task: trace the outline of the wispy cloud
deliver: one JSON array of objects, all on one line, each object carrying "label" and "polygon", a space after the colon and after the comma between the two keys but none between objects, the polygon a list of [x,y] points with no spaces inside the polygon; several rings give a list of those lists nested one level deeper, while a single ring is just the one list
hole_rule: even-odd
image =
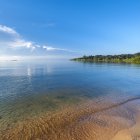
[{"label": "wispy cloud", "polygon": [[56,26],[56,23],[54,22],[45,22],[41,23],[32,23],[33,26],[43,28],[51,28]]},{"label": "wispy cloud", "polygon": [[4,25],[0,25],[0,31],[3,32],[14,35],[18,36],[19,34],[13,29]]},{"label": "wispy cloud", "polygon": [[[32,52],[37,49],[40,49],[48,51],[62,51],[74,53],[76,52],[68,49],[54,47],[46,45],[41,45],[37,43],[32,41],[26,40],[14,29],[10,27],[4,25],[0,25],[0,32],[3,32],[11,36],[12,36],[12,40],[7,41],[6,39],[4,46],[5,44],[11,48],[16,49],[16,48],[18,49],[22,48],[21,49],[23,48],[28,49]],[[1,43],[3,41],[1,40],[0,40]]]},{"label": "wispy cloud", "polygon": [[29,41],[26,41],[22,39],[18,39],[12,42],[10,42],[10,46],[16,48],[21,48],[19,47],[30,49],[32,53],[36,48],[37,47],[33,42]]},{"label": "wispy cloud", "polygon": [[35,49],[34,43],[30,41],[27,41],[21,37],[21,36],[17,31],[10,27],[4,25],[0,25],[0,32],[3,32],[7,34],[12,36],[12,40],[6,41],[5,44],[8,44],[6,45],[12,48],[16,48],[19,47],[17,48],[22,47],[27,48],[33,50]]},{"label": "wispy cloud", "polygon": [[62,51],[71,52],[75,52],[77,51],[73,51],[68,49],[57,48],[49,46],[44,46],[42,47],[48,51]]}]

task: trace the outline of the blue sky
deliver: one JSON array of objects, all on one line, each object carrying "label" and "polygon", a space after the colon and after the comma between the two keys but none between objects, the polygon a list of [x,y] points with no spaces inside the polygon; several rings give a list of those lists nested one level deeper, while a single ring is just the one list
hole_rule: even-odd
[{"label": "blue sky", "polygon": [[60,56],[75,56],[95,54],[110,54],[131,53],[140,52],[140,0],[0,0],[0,55],[3,56],[13,55],[20,56],[49,56],[53,57]]}]

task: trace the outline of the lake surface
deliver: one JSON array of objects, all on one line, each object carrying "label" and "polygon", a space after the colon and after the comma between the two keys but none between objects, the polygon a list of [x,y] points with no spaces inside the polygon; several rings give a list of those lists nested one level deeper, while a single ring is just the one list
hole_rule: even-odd
[{"label": "lake surface", "polygon": [[63,108],[75,105],[78,106],[78,104],[89,100],[96,99],[105,100],[107,99],[113,102],[119,102],[122,100],[138,97],[140,96],[140,65],[118,64],[104,64],[84,63],[76,62],[65,60],[60,61],[50,60],[38,60],[36,61],[11,61],[0,62],[0,130],[2,131],[14,127],[17,123],[25,120],[29,118],[40,116],[40,114],[56,111]]}]

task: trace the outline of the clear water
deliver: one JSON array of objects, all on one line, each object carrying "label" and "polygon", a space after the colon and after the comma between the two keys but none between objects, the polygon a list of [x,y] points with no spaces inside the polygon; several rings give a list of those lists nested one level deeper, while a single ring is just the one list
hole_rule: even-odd
[{"label": "clear water", "polygon": [[101,97],[103,99],[107,97],[113,100],[131,97],[140,96],[140,65],[112,64],[104,64],[82,63],[70,61],[56,61],[38,60],[36,61],[27,62],[25,61],[14,61],[0,62],[0,128],[3,129],[12,125],[21,120],[23,120],[29,117],[36,116],[42,113],[50,111],[56,110],[60,107],[76,104],[84,100],[93,99]]}]

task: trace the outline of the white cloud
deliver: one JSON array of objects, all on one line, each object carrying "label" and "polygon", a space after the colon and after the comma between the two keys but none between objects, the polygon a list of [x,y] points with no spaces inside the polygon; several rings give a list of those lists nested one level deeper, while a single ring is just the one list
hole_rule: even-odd
[{"label": "white cloud", "polygon": [[13,29],[4,25],[0,25],[0,31],[10,34],[17,35],[18,37],[19,34]]},{"label": "white cloud", "polygon": [[76,52],[68,49],[57,48],[49,46],[44,46],[42,47],[48,51],[56,51],[54,50],[58,51],[62,51],[71,52]]},{"label": "white cloud", "polygon": [[50,46],[44,46],[42,47],[48,51],[51,51],[56,50],[58,49]]},{"label": "white cloud", "polygon": [[21,47],[30,48],[34,47],[32,42],[23,40],[24,39],[17,39],[9,44],[11,45],[9,46],[14,47]]},{"label": "white cloud", "polygon": [[62,51],[71,52],[75,52],[67,49],[59,48],[58,48],[50,46],[45,45],[41,45],[37,43],[30,41],[26,40],[15,30],[14,29],[4,25],[0,25],[0,33],[3,32],[11,36],[12,37],[8,40],[9,39],[5,40],[2,40],[0,37],[0,45],[2,46],[6,46],[14,49],[18,48],[19,49],[28,49],[32,52],[36,49],[42,49],[42,50],[44,49],[48,51]]},{"label": "white cloud", "polygon": [[33,42],[29,41],[27,41],[21,37],[22,36],[18,33],[12,28],[8,27],[4,25],[0,25],[0,32],[3,32],[7,34],[12,36],[12,40],[6,40],[5,43],[2,43],[12,48],[21,48],[19,47],[24,48],[32,49],[30,50],[32,51],[37,47],[33,46],[35,45]]}]

